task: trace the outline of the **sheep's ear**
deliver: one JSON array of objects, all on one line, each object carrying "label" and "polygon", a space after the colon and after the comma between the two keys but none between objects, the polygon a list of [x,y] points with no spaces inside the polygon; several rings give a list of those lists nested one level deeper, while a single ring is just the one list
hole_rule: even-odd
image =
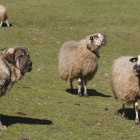
[{"label": "sheep's ear", "polygon": [[93,36],[90,36],[91,43],[92,41],[93,43],[93,38],[94,40]]},{"label": "sheep's ear", "polygon": [[104,38],[107,38],[108,36],[109,35],[104,35]]},{"label": "sheep's ear", "polygon": [[90,36],[90,40],[93,40],[93,36]]},{"label": "sheep's ear", "polygon": [[135,62],[138,60],[137,56],[136,58],[132,58],[128,61]]},{"label": "sheep's ear", "polygon": [[97,39],[98,39],[98,35],[94,35],[94,38]]}]

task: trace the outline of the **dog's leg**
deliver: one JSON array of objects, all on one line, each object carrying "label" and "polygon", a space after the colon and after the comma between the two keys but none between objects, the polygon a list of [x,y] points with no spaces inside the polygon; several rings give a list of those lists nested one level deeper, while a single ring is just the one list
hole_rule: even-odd
[{"label": "dog's leg", "polygon": [[1,27],[3,23],[1,20],[0,27]]},{"label": "dog's leg", "polygon": [[9,28],[10,26],[8,22],[8,20],[6,20],[6,23]]},{"label": "dog's leg", "polygon": [[13,85],[14,84],[12,80],[11,81],[7,87],[5,95],[6,93],[7,95],[7,91],[8,93],[11,89]]}]

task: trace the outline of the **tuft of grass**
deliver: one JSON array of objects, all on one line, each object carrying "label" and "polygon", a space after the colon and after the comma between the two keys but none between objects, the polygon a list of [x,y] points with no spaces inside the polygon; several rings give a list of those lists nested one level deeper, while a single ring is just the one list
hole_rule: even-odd
[{"label": "tuft of grass", "polygon": [[[7,47],[20,46],[26,47],[29,50],[31,58],[33,62],[33,68],[32,72],[25,75],[22,80],[15,84],[11,90],[7,95],[0,98],[1,110],[0,108],[1,119],[3,124],[8,126],[8,131],[0,131],[0,138],[3,140],[26,140],[44,140],[61,139],[80,140],[101,139],[105,140],[120,139],[139,139],[140,126],[135,126],[135,114],[131,104],[126,107],[127,119],[121,118],[122,106],[121,102],[117,102],[112,98],[112,94],[110,86],[110,71],[113,60],[124,55],[128,55],[137,56],[140,51],[139,43],[140,45],[140,28],[139,7],[140,1],[122,0],[93,0],[95,1],[89,0],[84,1],[80,0],[74,1],[76,0],[46,0],[33,0],[35,1],[27,0],[22,1],[14,0],[1,0],[1,4],[6,5],[8,12],[8,20],[11,26],[10,29],[4,26],[0,28],[0,50]],[[104,34],[108,34],[107,45],[102,47],[100,50],[99,69],[96,75],[92,81],[88,82],[88,88],[89,98],[77,98],[77,81],[74,82],[74,94],[70,94],[70,89],[69,82],[61,81],[58,70],[58,55],[61,45],[65,42],[71,40],[78,40],[82,39],[86,36],[97,32]]]}]

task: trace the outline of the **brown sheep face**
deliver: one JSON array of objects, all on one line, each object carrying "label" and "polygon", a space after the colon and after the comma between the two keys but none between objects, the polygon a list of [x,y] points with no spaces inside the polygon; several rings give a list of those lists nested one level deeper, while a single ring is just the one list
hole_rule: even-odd
[{"label": "brown sheep face", "polygon": [[130,61],[134,63],[135,62],[136,63],[133,68],[136,72],[137,73],[140,75],[140,54],[139,56],[135,58],[131,58]]}]

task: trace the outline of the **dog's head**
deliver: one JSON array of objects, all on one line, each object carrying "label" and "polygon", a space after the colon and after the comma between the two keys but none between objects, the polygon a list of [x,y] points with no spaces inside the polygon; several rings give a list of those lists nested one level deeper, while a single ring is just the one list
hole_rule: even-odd
[{"label": "dog's head", "polygon": [[136,64],[134,66],[133,68],[138,75],[140,75],[140,55],[137,56],[139,57],[131,58],[130,61]]},{"label": "dog's head", "polygon": [[12,64],[18,69],[19,69],[21,74],[23,75],[27,72],[29,71],[29,73],[32,69],[32,61],[30,59],[29,53],[27,49],[23,47],[15,46],[17,47],[7,48],[7,50],[5,54],[5,59],[8,63]]}]

